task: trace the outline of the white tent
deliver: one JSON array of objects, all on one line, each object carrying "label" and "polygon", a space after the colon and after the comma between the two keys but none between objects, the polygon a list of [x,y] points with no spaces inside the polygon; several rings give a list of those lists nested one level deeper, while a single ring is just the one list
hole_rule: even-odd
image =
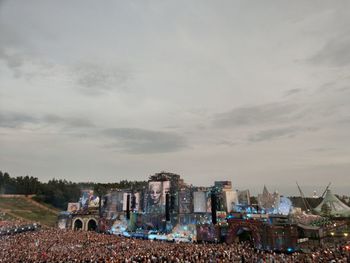
[{"label": "white tent", "polygon": [[325,205],[327,205],[329,210],[329,215],[337,217],[350,217],[350,207],[349,207],[338,199],[332,192],[328,189],[324,198],[322,202],[314,209],[315,211],[316,212],[320,214],[324,213],[323,208],[324,210]]}]

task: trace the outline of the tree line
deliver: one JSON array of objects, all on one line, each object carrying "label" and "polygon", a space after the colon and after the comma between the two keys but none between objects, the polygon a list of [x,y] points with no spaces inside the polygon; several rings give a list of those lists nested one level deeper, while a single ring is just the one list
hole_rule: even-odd
[{"label": "tree line", "polygon": [[139,189],[145,187],[148,183],[145,181],[133,181],[123,180],[117,183],[105,183],[83,182],[78,182],[78,183],[60,179],[50,179],[47,183],[38,181],[38,178],[31,176],[23,176],[13,177],[8,174],[10,173],[0,171],[0,194],[11,194],[36,195],[32,198],[39,202],[43,202],[51,205],[57,208],[64,210],[66,209],[69,202],[74,202],[78,201],[81,195],[81,189],[93,189],[95,194],[101,197],[107,193],[109,189],[124,189],[128,188]]},{"label": "tree line", "polygon": [[[39,202],[50,204],[60,209],[65,210],[69,202],[74,202],[78,201],[81,195],[81,189],[93,189],[95,194],[102,200],[102,197],[107,193],[109,189],[134,189],[136,190],[141,189],[147,186],[147,181],[133,181],[123,180],[119,182],[113,183],[75,182],[59,179],[50,179],[47,183],[41,182],[36,177],[30,176],[25,176],[11,177],[9,173],[0,171],[0,194],[12,194],[35,195],[34,199]],[[303,197],[289,197],[294,205],[292,206],[300,207],[305,210],[307,209],[302,198]],[[322,198],[306,198],[311,207],[314,208],[322,201]],[[350,206],[350,199],[346,197],[337,196],[340,200]],[[256,204],[257,200],[256,197],[251,196],[251,203]]]}]

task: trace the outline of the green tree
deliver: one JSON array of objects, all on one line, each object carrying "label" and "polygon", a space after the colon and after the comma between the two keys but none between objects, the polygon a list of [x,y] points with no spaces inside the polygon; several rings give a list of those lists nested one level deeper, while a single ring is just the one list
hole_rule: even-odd
[{"label": "green tree", "polygon": [[331,213],[331,207],[326,203],[324,203],[321,207],[321,212],[323,216],[329,217]]}]

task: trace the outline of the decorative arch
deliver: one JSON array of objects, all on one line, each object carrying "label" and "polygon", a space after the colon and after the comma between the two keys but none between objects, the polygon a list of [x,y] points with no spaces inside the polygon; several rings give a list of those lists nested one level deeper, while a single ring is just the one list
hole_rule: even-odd
[{"label": "decorative arch", "polygon": [[92,218],[90,218],[87,222],[86,226],[86,230],[89,231],[97,231],[98,227],[98,223],[96,219]]},{"label": "decorative arch", "polygon": [[260,232],[263,226],[262,226],[261,222],[252,221],[248,220],[240,220],[233,222],[229,222],[229,228],[227,233],[226,242],[226,243],[231,244],[232,244],[237,237],[238,236],[237,234],[239,230],[243,228],[245,229],[249,229],[251,232],[253,238],[254,244],[257,248],[261,247],[261,237]]},{"label": "decorative arch", "polygon": [[73,222],[73,230],[84,230],[84,223],[83,219],[79,218],[76,218]]}]

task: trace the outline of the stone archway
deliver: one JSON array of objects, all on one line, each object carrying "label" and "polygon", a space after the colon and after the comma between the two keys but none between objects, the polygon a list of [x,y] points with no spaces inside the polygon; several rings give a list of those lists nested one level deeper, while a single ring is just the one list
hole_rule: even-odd
[{"label": "stone archway", "polygon": [[241,227],[237,232],[236,235],[240,243],[241,242],[253,242],[254,238],[253,234],[251,229],[245,227]]},{"label": "stone archway", "polygon": [[75,219],[74,223],[73,224],[73,229],[76,230],[83,230],[84,228],[83,220],[79,219]]},{"label": "stone archway", "polygon": [[94,219],[89,219],[89,221],[87,223],[87,231],[97,231],[98,225],[97,221]]},{"label": "stone archway", "polygon": [[256,248],[260,248],[261,246],[261,234],[260,234],[262,227],[263,227],[261,222],[248,220],[236,220],[234,221],[229,221],[229,228],[227,233],[226,242],[226,243],[230,244],[232,243],[239,238],[240,233],[244,231],[249,233],[253,239],[251,240]]}]

